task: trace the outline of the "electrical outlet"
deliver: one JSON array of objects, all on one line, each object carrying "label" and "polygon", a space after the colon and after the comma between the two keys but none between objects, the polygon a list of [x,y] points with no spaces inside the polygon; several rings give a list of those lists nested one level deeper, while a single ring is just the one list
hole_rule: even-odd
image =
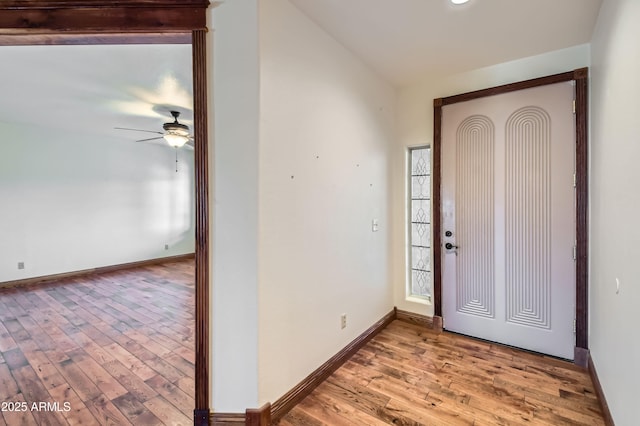
[{"label": "electrical outlet", "polygon": [[347,316],[346,314],[342,314],[341,317],[341,329],[342,329],[346,328],[347,324]]},{"label": "electrical outlet", "polygon": [[18,262],[18,269],[21,270],[25,268],[24,262]]},{"label": "electrical outlet", "polygon": [[169,249],[169,245],[167,244],[165,244],[164,249],[167,250]]}]

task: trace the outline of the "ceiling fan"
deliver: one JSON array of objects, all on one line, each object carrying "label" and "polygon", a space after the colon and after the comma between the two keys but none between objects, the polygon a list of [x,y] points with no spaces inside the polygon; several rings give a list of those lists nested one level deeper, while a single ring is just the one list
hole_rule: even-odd
[{"label": "ceiling fan", "polygon": [[165,123],[163,125],[164,132],[129,128],[115,127],[115,129],[153,133],[161,135],[156,137],[137,140],[136,142],[145,142],[163,139],[172,147],[179,148],[185,145],[193,148],[193,137],[189,132],[189,128],[186,124],[179,123],[178,119],[180,115],[179,111],[172,110],[170,112],[174,119],[174,121]]}]

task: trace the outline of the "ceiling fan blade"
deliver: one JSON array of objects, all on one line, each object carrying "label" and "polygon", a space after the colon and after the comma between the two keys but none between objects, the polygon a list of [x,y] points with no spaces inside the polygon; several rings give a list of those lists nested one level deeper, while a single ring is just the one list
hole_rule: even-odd
[{"label": "ceiling fan blade", "polygon": [[163,137],[161,136],[159,137],[150,138],[139,140],[134,141],[136,142],[145,142],[155,140],[163,139]]},{"label": "ceiling fan blade", "polygon": [[142,132],[153,133],[163,135],[165,134],[162,132],[146,130],[129,128],[115,127],[113,128],[115,129],[122,130],[137,131]]}]

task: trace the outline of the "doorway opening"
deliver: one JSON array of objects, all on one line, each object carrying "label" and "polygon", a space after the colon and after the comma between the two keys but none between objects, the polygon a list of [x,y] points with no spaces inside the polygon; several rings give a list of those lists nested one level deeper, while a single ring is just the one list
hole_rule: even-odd
[{"label": "doorway opening", "polygon": [[192,44],[194,130],[195,219],[196,223],[195,250],[195,315],[196,319],[195,352],[195,395],[194,424],[209,424],[209,282],[208,163],[206,37],[206,13],[209,2],[205,0],[190,0],[177,4],[160,0],[135,0],[98,3],[88,0],[73,3],[45,0],[35,0],[30,2],[16,1],[3,2],[0,6],[0,45],[53,44],[171,43],[189,38]]}]

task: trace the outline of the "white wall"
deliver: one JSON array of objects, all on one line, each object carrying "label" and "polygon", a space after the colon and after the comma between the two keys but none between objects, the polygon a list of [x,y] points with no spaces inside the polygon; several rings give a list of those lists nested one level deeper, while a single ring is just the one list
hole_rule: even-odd
[{"label": "white wall", "polygon": [[[615,422],[618,426],[638,424],[637,387],[640,380],[640,334],[637,327],[637,316],[640,293],[637,263],[640,256],[640,228],[636,225],[640,203],[638,188],[640,176],[637,160],[640,156],[640,131],[638,126],[640,85],[637,76],[640,65],[640,51],[637,44],[640,39],[640,3],[636,0],[605,0],[602,6],[592,41],[591,98],[591,139],[590,246],[591,250],[590,285],[590,351]],[[616,293],[616,278],[620,279],[620,292]]]},{"label": "white wall", "polygon": [[[430,315],[430,306],[405,301],[405,157],[406,147],[432,142],[432,99],[589,66],[589,45],[579,46],[451,76],[434,76],[400,91],[396,102],[396,91],[370,71],[364,64],[285,0],[224,2],[213,11],[214,39],[215,190],[214,213],[213,410],[225,412],[239,412],[279,398],[393,307]],[[340,330],[340,314],[348,314],[348,328]],[[381,231],[371,233],[371,219],[378,219]]]},{"label": "white wall", "polygon": [[[260,51],[261,61],[260,90],[259,315],[259,403],[276,400],[393,308],[389,263],[390,224],[389,154],[394,135],[395,91],[348,51],[286,0],[268,0],[260,3]],[[347,329],[340,329],[340,316],[344,312],[348,317]],[[371,219],[379,220],[380,230],[372,233]]]},{"label": "white wall", "polygon": [[589,65],[589,45],[583,45],[548,53],[449,76],[434,76],[426,77],[419,83],[399,90],[397,111],[398,121],[398,134],[397,143],[391,154],[394,163],[392,183],[393,231],[392,249],[393,261],[394,304],[400,309],[432,316],[434,307],[429,303],[422,303],[407,299],[406,264],[405,251],[406,243],[406,203],[405,199],[406,183],[406,148],[412,146],[431,145],[433,137],[433,99],[553,74],[568,71]]},{"label": "white wall", "polygon": [[[179,172],[175,172],[174,152],[169,147],[155,146],[127,146],[127,142],[107,139],[96,139],[94,135],[84,135],[34,126],[19,126],[0,123],[0,133],[5,141],[0,158],[0,236],[0,282],[112,265],[194,251],[193,196],[193,155],[183,159]],[[24,262],[25,269],[17,270],[17,262]],[[169,251],[163,248],[169,243]]]},{"label": "white wall", "polygon": [[258,259],[258,176],[259,128],[258,115],[259,107],[258,0],[233,0],[210,10],[213,32],[213,63],[208,65],[213,74],[212,86],[213,102],[209,110],[214,140],[212,153],[214,165],[213,198],[211,202],[213,213],[213,285],[212,298],[213,333],[212,410],[220,412],[244,412],[247,407],[258,407]]},{"label": "white wall", "polygon": [[[167,146],[133,143],[134,135],[113,130],[114,122],[102,121],[91,131],[84,129],[80,122],[95,114],[101,117],[106,108],[105,95],[92,90],[98,86],[82,86],[87,73],[91,76],[91,55],[116,54],[113,47],[97,52],[79,47],[60,46],[44,50],[40,47],[3,47],[4,64],[0,69],[0,86],[7,102],[13,102],[17,111],[24,103],[28,109],[22,115],[23,122],[0,122],[0,282],[28,278],[194,252],[194,205],[193,152],[184,150],[180,151],[179,173],[175,172],[175,152]],[[76,85],[82,99],[77,99],[73,87],[69,88],[69,98],[41,99],[41,88],[53,84],[62,84],[66,77],[70,86]],[[74,66],[64,73],[56,73],[50,59],[61,55],[64,48],[75,50]],[[53,105],[44,112],[52,116],[61,112],[67,126],[38,123],[38,112],[41,105]],[[190,56],[189,46],[171,50],[178,55]],[[18,262],[24,262],[24,270],[17,269]],[[95,79],[101,78],[103,72],[95,72]]]}]

